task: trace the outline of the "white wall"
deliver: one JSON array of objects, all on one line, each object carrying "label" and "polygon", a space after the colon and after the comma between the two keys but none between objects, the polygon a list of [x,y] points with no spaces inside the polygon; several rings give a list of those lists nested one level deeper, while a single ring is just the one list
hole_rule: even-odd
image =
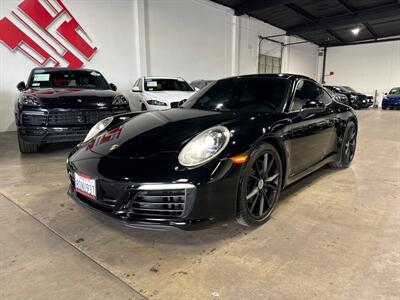
[{"label": "white wall", "polygon": [[[240,74],[258,73],[258,35],[266,36],[285,33],[281,30],[248,16],[235,17],[233,10],[206,0],[115,0],[111,1],[87,0],[63,0],[63,2],[92,39],[93,44],[99,49],[85,67],[98,69],[109,81],[114,83],[129,97],[129,90],[139,76],[149,75],[181,76],[189,81],[197,79],[215,79]],[[21,53],[13,53],[0,43],[0,131],[15,130],[13,108],[18,92],[15,87],[19,81],[26,80],[30,70],[35,66],[33,62]],[[283,71],[304,74],[316,79],[317,47],[312,44],[301,44],[285,48],[282,65]],[[8,16],[21,0],[0,0],[0,17]],[[264,41],[261,48],[261,53],[280,57],[280,45]],[[289,39],[277,38],[288,43]]]},{"label": "white wall", "polygon": [[389,89],[395,86],[400,86],[400,41],[394,42],[384,42],[372,44],[328,48],[326,63],[326,73],[334,71],[334,75],[325,77],[326,84],[344,85],[348,85],[361,92],[373,95],[377,89],[379,94],[378,99],[381,100],[384,93],[389,91]]},{"label": "white wall", "polygon": [[[90,61],[85,64],[85,67],[98,69],[111,82],[115,83],[120,90],[124,92],[128,90],[130,86],[129,78],[134,78],[138,76],[135,68],[136,60],[135,52],[136,46],[132,37],[132,33],[134,30],[134,23],[132,22],[133,8],[133,2],[125,0],[102,1],[92,0],[63,0],[63,2],[91,38],[93,45],[99,48]],[[36,65],[30,59],[18,51],[12,52],[4,45],[0,42],[0,131],[15,130],[14,117],[14,103],[17,97],[18,93],[15,85],[20,81],[26,81],[30,71]],[[11,12],[22,1],[8,0],[6,1],[0,0],[0,18],[9,17]],[[35,41],[42,45],[41,41],[36,38]]]}]

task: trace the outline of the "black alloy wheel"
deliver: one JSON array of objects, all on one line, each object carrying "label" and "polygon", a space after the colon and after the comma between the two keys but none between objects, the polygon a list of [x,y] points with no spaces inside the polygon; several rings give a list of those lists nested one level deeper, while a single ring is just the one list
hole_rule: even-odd
[{"label": "black alloy wheel", "polygon": [[275,148],[269,144],[263,144],[252,152],[249,160],[242,171],[239,195],[239,205],[238,222],[247,226],[256,226],[265,223],[275,207],[279,197],[282,186],[282,165],[280,157]]},{"label": "black alloy wheel", "polygon": [[341,157],[339,161],[331,164],[332,167],[337,168],[345,168],[349,167],[350,164],[354,158],[356,149],[357,139],[357,131],[354,122],[351,121],[347,124],[341,148]]}]

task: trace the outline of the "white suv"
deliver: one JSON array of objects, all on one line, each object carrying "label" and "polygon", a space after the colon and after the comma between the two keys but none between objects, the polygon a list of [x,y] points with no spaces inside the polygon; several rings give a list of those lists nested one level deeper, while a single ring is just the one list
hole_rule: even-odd
[{"label": "white suv", "polygon": [[132,90],[132,98],[131,108],[134,110],[160,110],[179,107],[182,104],[198,90],[193,88],[185,81],[185,80],[179,77],[141,77],[136,81]]}]

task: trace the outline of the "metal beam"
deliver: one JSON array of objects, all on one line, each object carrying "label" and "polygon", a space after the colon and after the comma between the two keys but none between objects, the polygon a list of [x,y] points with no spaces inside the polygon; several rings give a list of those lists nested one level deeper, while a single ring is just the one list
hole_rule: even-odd
[{"label": "metal beam", "polygon": [[364,22],[386,18],[391,17],[398,17],[400,14],[400,7],[397,3],[373,8],[356,11],[354,15],[346,15],[329,17],[315,21],[314,23],[308,24],[304,24],[287,29],[288,34],[292,35],[329,29],[342,26],[346,26]]},{"label": "metal beam", "polygon": [[234,6],[235,14],[238,15],[238,16],[251,13],[256,11],[265,9],[270,8],[276,6],[283,5],[291,2],[294,0],[261,0],[263,1],[257,0],[249,0],[235,7]]},{"label": "metal beam", "polygon": [[365,40],[354,42],[342,44],[336,45],[330,45],[332,46],[326,45],[325,47],[329,48],[334,47],[348,46],[355,45],[359,45],[375,43],[388,42],[396,41],[400,41],[400,37],[395,37],[397,38],[392,38],[373,40]]},{"label": "metal beam", "polygon": [[346,43],[347,42],[340,37],[333,31],[328,29],[328,30],[325,31],[332,36],[337,40],[342,43]]},{"label": "metal beam", "polygon": [[355,9],[351,6],[348,4],[346,0],[338,0],[338,1],[349,13],[354,14],[355,14]]},{"label": "metal beam", "polygon": [[374,39],[378,39],[379,37],[378,35],[372,27],[366,22],[362,24],[364,25],[364,26],[367,30],[373,37]]},{"label": "metal beam", "polygon": [[311,22],[315,22],[317,19],[315,16],[310,13],[306,11],[302,8],[295,4],[291,3],[284,5],[287,7],[298,14],[301,17],[306,20]]}]

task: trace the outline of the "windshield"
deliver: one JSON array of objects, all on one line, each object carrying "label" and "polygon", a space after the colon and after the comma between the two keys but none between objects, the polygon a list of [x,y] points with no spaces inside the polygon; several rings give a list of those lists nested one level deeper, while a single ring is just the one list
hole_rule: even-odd
[{"label": "windshield", "polygon": [[100,73],[96,71],[78,70],[46,70],[34,70],[30,77],[28,81],[28,86],[34,88],[70,88],[91,89],[95,89],[104,90],[110,88],[107,82],[104,78]]},{"label": "windshield", "polygon": [[258,112],[274,112],[282,109],[289,85],[289,80],[283,78],[267,77],[244,77],[240,78],[232,78],[218,81],[211,84],[190,98],[182,107],[187,108],[206,110],[225,111]]},{"label": "windshield", "polygon": [[400,87],[395,88],[391,89],[392,90],[388,93],[390,94],[400,94]]},{"label": "windshield", "polygon": [[151,78],[146,78],[144,84],[144,89],[147,91],[185,91],[192,92],[193,90],[187,82],[182,79],[167,79],[155,78],[149,79]]},{"label": "windshield", "polygon": [[349,90],[347,91],[356,92],[354,89],[348,86],[343,86],[343,88]]}]

